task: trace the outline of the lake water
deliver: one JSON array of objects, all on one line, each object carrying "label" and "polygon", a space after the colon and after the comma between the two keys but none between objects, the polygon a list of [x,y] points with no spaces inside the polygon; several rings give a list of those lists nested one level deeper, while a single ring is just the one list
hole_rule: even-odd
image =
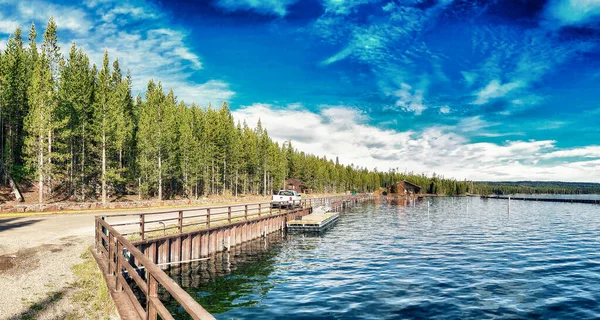
[{"label": "lake water", "polygon": [[[506,200],[470,198],[431,198],[428,212],[427,200],[406,206],[383,202],[363,204],[343,214],[336,226],[320,236],[276,235],[238,247],[231,254],[218,254],[211,260],[171,269],[171,275],[210,312],[220,319],[491,319],[539,318],[548,319],[600,319],[600,205],[511,201],[511,211],[509,215]],[[181,310],[171,306],[183,318]]]},{"label": "lake water", "polygon": [[595,200],[600,200],[600,194],[568,194],[563,195],[547,194],[540,194],[536,195],[526,194],[516,194],[512,196],[518,197],[533,198],[549,198],[570,199],[574,199]]}]

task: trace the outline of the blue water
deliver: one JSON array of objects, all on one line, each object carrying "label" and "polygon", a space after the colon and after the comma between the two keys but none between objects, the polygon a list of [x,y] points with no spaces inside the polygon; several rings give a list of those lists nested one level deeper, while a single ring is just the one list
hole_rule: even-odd
[{"label": "blue water", "polygon": [[600,200],[600,194],[567,194],[563,195],[557,194],[537,194],[533,195],[531,194],[515,194],[514,196],[518,197],[535,198],[550,198],[569,199],[573,199],[596,200]]},{"label": "blue water", "polygon": [[511,201],[510,215],[505,200],[470,198],[434,198],[429,207],[425,201],[405,206],[385,202],[365,204],[343,214],[335,227],[319,237],[275,235],[240,247],[230,254],[219,254],[209,261],[170,270],[171,275],[206,308],[219,319],[518,319],[530,318],[555,319],[600,319],[600,205]]}]

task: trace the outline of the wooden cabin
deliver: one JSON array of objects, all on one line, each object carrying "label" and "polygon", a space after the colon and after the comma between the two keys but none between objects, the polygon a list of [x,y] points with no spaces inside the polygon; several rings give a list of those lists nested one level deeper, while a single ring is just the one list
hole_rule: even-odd
[{"label": "wooden cabin", "polygon": [[285,180],[285,189],[288,190],[293,190],[299,193],[300,193],[304,192],[304,188],[302,180],[293,178],[289,178]]},{"label": "wooden cabin", "polygon": [[391,194],[408,195],[417,194],[421,194],[422,189],[421,187],[417,185],[404,180],[390,187],[388,193]]}]

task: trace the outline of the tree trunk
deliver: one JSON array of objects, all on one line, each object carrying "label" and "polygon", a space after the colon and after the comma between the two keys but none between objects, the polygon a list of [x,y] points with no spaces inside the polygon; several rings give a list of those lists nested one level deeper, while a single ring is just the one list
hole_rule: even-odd
[{"label": "tree trunk", "polygon": [[103,138],[102,147],[102,203],[105,204],[106,202],[106,135],[103,129],[103,135],[102,140]]},{"label": "tree trunk", "polygon": [[158,200],[161,201],[162,201],[162,158],[160,153],[159,151],[158,163],[159,175],[158,184],[159,182],[158,189]]},{"label": "tree trunk", "polygon": [[[48,133],[48,170],[51,170],[52,159],[51,155],[52,149],[52,130],[49,130]],[[52,175],[49,171],[46,176],[48,180],[47,185],[49,195],[50,194],[52,193],[52,183],[51,178],[52,180]]]},{"label": "tree trunk", "polygon": [[267,176],[266,171],[267,173],[266,160],[266,156],[264,159],[264,164],[263,169],[264,167],[263,182],[263,196],[266,196],[266,180]]},{"label": "tree trunk", "polygon": [[13,193],[16,199],[16,201],[20,202],[24,202],[24,199],[17,185],[14,181],[4,165],[3,162],[2,158],[0,158],[0,172],[4,172],[8,180],[9,184],[12,189],[12,193]]},{"label": "tree trunk", "polygon": [[85,155],[86,157],[85,148],[85,121],[82,127],[83,128],[82,133],[82,153],[81,158],[82,156],[81,163],[81,200],[84,201],[85,199]]},{"label": "tree trunk", "polygon": [[39,142],[39,146],[38,173],[38,193],[39,191],[38,200],[41,205],[43,202],[44,177],[43,170],[44,161],[43,156],[43,138],[41,134],[40,133],[38,144]]}]

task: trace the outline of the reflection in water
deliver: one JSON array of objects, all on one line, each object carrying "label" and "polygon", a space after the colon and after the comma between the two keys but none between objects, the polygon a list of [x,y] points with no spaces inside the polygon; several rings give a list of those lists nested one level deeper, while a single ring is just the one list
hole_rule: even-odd
[{"label": "reflection in water", "polygon": [[[274,235],[239,247],[229,254],[220,254],[208,261],[171,269],[173,277],[218,319],[430,319],[600,319],[600,206],[581,204],[513,201],[508,215],[508,201],[473,198],[433,198],[404,204],[383,200],[376,203],[366,203],[342,214],[336,226],[318,237]],[[184,312],[173,307],[183,319]]]},{"label": "reflection in water", "polygon": [[[255,305],[276,284],[269,282],[269,276],[274,269],[275,260],[273,259],[281,250],[281,242],[285,237],[279,232],[275,232],[262,239],[258,239],[233,247],[230,252],[220,252],[210,257],[210,259],[172,267],[166,272],[177,282],[209,312],[219,314],[238,307],[246,307]],[[167,308],[176,312],[177,318],[187,318],[185,311],[176,309],[177,303],[172,301]],[[160,300],[169,300],[167,292]]]}]

